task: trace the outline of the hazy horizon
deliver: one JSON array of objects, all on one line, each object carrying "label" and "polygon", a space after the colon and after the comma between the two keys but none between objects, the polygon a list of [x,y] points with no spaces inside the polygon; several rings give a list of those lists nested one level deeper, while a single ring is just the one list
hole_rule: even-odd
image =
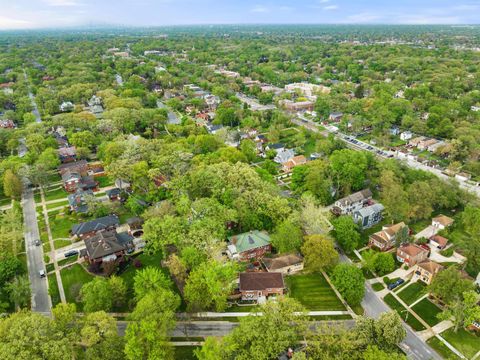
[{"label": "hazy horizon", "polygon": [[425,0],[421,1],[407,0],[396,3],[388,3],[378,0],[300,0],[295,2],[282,0],[277,1],[269,0],[222,1],[216,0],[142,0],[134,2],[123,0],[19,0],[14,3],[6,0],[0,0],[0,30],[44,29],[82,27],[150,27],[200,25],[251,25],[255,24],[298,25],[368,24],[389,25],[475,25],[480,23],[479,11],[480,5],[478,1],[464,1],[454,4],[446,0]]}]

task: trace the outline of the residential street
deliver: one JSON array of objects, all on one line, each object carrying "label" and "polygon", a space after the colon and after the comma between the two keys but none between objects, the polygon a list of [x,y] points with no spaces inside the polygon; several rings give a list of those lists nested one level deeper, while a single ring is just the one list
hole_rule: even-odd
[{"label": "residential street", "polygon": [[22,203],[25,227],[25,245],[27,257],[27,263],[30,282],[32,295],[32,311],[50,314],[51,302],[48,292],[48,279],[39,277],[39,270],[45,270],[45,266],[43,256],[43,246],[35,246],[34,241],[40,238],[37,222],[35,205],[33,193],[32,189],[25,189],[22,199]]}]

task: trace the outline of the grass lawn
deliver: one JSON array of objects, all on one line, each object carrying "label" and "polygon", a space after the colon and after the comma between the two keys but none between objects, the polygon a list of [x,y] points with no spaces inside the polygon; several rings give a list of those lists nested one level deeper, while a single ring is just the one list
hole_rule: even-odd
[{"label": "grass lawn", "polygon": [[61,276],[67,302],[77,304],[77,309],[81,312],[83,304],[81,302],[77,302],[77,298],[82,285],[92,280],[93,276],[86,271],[80,264],[73,264],[72,267],[61,270]]},{"label": "grass lawn", "polygon": [[67,200],[59,202],[51,203],[50,203],[46,205],[47,210],[56,208],[61,207],[67,206],[68,204],[68,200]]},{"label": "grass lawn", "polygon": [[9,198],[1,198],[0,201],[0,206],[5,206],[10,204],[11,203],[11,199]]},{"label": "grass lawn", "polygon": [[76,256],[72,256],[67,258],[61,259],[63,260],[57,261],[57,262],[59,266],[64,266],[64,265],[72,263],[78,260],[78,255]]},{"label": "grass lawn", "polygon": [[54,240],[54,247],[55,249],[59,249],[66,246],[70,245],[73,243],[69,240],[59,239],[55,239],[57,240]]},{"label": "grass lawn", "polygon": [[374,291],[380,291],[386,288],[385,287],[382,283],[377,282],[379,283],[376,283],[372,284],[372,287]]},{"label": "grass lawn", "polygon": [[456,334],[452,329],[450,329],[440,334],[440,335],[451,344],[465,356],[470,360],[480,349],[480,336],[474,334],[470,332],[463,329],[459,329]]},{"label": "grass lawn", "polygon": [[445,344],[436,337],[434,337],[427,340],[427,344],[431,346],[435,351],[445,359],[460,359],[457,355],[450,350]]},{"label": "grass lawn", "polygon": [[420,331],[425,329],[425,328],[415,317],[408,313],[408,312],[391,294],[387,294],[383,299],[388,306],[399,314],[402,319],[416,331]]},{"label": "grass lawn", "polygon": [[73,225],[83,221],[84,220],[77,219],[71,215],[60,215],[56,216],[56,215],[49,214],[49,221],[53,239],[62,238],[70,238],[70,230]]},{"label": "grass lawn", "polygon": [[47,191],[45,195],[45,201],[55,200],[65,198],[67,198],[68,194],[64,189],[63,187],[60,187],[55,189]]},{"label": "grass lawn", "polygon": [[49,287],[48,291],[51,298],[52,304],[52,306],[54,306],[61,302],[59,293],[57,280],[55,274],[51,274],[49,275],[48,276],[48,281]]},{"label": "grass lawn", "polygon": [[413,303],[427,292],[426,287],[423,283],[419,282],[414,282],[416,283],[412,283],[406,287],[400,292],[398,292],[398,296],[408,305],[410,305]]},{"label": "grass lawn", "polygon": [[440,321],[436,316],[441,312],[441,309],[434,304],[429,300],[425,298],[414,306],[413,305],[412,310],[416,312],[423,320],[431,326],[437,325]]},{"label": "grass lawn", "polygon": [[95,180],[98,181],[99,185],[100,189],[101,188],[114,185],[114,180],[112,179],[107,175],[103,175],[103,176],[96,177]]},{"label": "grass lawn", "polygon": [[199,347],[193,346],[182,346],[178,347],[175,347],[175,359],[178,360],[196,360],[197,358],[194,354],[194,350]]},{"label": "grass lawn", "polygon": [[340,300],[336,295],[325,279],[322,274],[309,274],[307,275],[296,275],[287,277],[286,281],[289,291],[290,296],[296,299],[308,309],[312,311],[329,310],[346,310]]}]

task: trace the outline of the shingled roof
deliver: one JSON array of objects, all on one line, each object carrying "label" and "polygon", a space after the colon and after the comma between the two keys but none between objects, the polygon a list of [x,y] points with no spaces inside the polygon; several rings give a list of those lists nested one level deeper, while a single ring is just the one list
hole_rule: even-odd
[{"label": "shingled roof", "polygon": [[98,231],[106,229],[106,228],[119,225],[119,219],[116,215],[111,215],[96,219],[91,221],[78,224],[72,226],[72,230],[71,231],[72,235],[79,235],[87,233],[94,231]]},{"label": "shingled roof", "polygon": [[294,265],[299,264],[303,262],[303,257],[299,255],[295,254],[287,254],[289,255],[285,255],[273,258],[265,258],[262,260],[265,266],[268,270],[269,271],[273,271],[284,268],[285,267]]},{"label": "shingled roof", "polygon": [[240,291],[264,290],[271,288],[285,288],[284,280],[282,273],[274,272],[249,272],[247,273],[240,273],[239,283],[239,287]]},{"label": "shingled roof", "polygon": [[102,231],[91,237],[84,240],[88,257],[93,260],[105,257],[111,255],[118,253],[116,252],[124,251],[127,247],[127,243],[131,241],[134,238],[124,234],[118,234],[114,231]]},{"label": "shingled roof", "polygon": [[270,244],[270,239],[269,235],[265,232],[258,231],[258,230],[248,232],[232,236],[228,238],[229,242],[235,246],[238,253],[244,252],[253,249],[265,246]]}]

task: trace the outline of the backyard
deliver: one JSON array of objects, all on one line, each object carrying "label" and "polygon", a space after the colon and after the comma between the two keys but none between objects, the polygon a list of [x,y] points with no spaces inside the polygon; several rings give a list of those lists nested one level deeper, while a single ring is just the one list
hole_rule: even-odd
[{"label": "backyard", "polygon": [[345,310],[345,308],[340,300],[336,295],[325,279],[322,274],[310,274],[306,275],[296,275],[287,277],[286,281],[290,296],[296,299],[310,311],[333,310]]}]

